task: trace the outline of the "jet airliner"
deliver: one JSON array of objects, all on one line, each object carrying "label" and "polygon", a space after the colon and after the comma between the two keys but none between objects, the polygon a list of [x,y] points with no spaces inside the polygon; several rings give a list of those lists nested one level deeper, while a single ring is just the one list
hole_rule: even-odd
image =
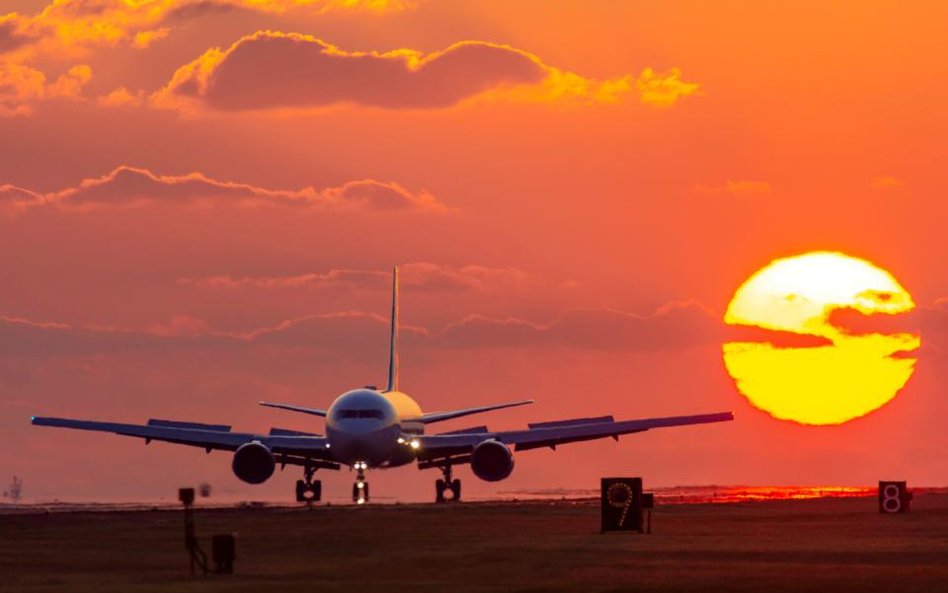
[{"label": "jet airliner", "polygon": [[684,416],[617,421],[611,415],[532,423],[522,430],[491,431],[485,426],[425,435],[427,425],[475,414],[533,403],[527,400],[439,412],[423,412],[418,403],[399,389],[398,328],[398,266],[393,271],[388,379],[385,389],[368,386],[344,392],[326,410],[282,403],[260,402],[260,405],[325,418],[325,435],[273,427],[268,434],[234,432],[229,425],[153,419],[142,425],[33,416],[33,425],[106,432],[145,439],[145,443],[161,441],[203,448],[208,453],[216,449],[232,452],[232,471],[241,481],[259,485],[273,476],[276,466],[293,465],[303,467],[303,478],[296,483],[296,499],[302,503],[321,500],[321,481],[313,479],[317,469],[336,470],[346,466],[357,471],[352,490],[353,501],[361,505],[369,500],[369,487],[364,473],[369,469],[386,469],[416,463],[419,469],[439,468],[443,476],[436,481],[436,502],[457,501],[461,498],[461,480],[453,477],[453,467],[469,463],[474,476],[491,483],[507,478],[514,469],[514,452],[609,437],[618,441],[619,436],[657,428],[728,421],[734,420],[731,412]]}]

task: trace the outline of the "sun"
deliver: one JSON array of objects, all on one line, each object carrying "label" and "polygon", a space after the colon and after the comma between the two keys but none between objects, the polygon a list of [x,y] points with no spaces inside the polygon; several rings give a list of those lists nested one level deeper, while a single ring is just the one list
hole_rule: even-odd
[{"label": "sun", "polygon": [[826,345],[810,347],[781,347],[761,342],[730,342],[723,345],[724,366],[751,404],[776,418],[811,425],[840,424],[865,415],[888,403],[906,383],[914,371],[915,359],[905,355],[920,347],[920,336],[910,333],[851,333],[830,323],[830,315],[838,309],[853,309],[864,315],[898,315],[911,311],[915,306],[911,296],[889,272],[865,260],[834,252],[812,252],[773,261],[753,275],[738,289],[730,303],[724,318],[725,323],[821,337],[827,341]]}]

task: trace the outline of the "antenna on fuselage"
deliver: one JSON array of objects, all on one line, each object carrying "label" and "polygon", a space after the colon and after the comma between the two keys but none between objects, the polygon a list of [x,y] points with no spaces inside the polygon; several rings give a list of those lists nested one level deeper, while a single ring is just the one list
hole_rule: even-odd
[{"label": "antenna on fuselage", "polygon": [[392,300],[390,339],[390,351],[388,377],[386,391],[390,392],[398,390],[398,316],[398,267],[397,265],[393,267]]}]

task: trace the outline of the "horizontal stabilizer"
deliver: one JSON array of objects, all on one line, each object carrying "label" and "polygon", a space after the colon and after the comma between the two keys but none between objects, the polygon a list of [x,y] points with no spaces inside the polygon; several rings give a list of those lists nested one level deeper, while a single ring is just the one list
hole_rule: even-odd
[{"label": "horizontal stabilizer", "polygon": [[149,419],[146,425],[155,427],[180,428],[194,430],[202,430],[220,432],[230,432],[232,427],[228,425],[224,425],[210,424],[194,422],[176,421],[156,419]]},{"label": "horizontal stabilizer", "polygon": [[261,406],[287,410],[318,416],[325,417],[327,413],[326,410],[305,407],[279,403],[259,402]]},{"label": "horizontal stabilizer", "polygon": [[303,436],[318,437],[323,435],[307,432],[288,429],[278,428],[271,428],[269,432],[269,436]]},{"label": "horizontal stabilizer", "polygon": [[521,401],[485,406],[442,412],[426,413],[415,420],[425,424],[443,421],[451,419],[479,413],[512,407],[520,406],[534,403],[534,400],[523,400]]},{"label": "horizontal stabilizer", "polygon": [[596,417],[544,422],[534,423],[527,424],[530,429],[547,428],[558,428],[589,424],[593,424],[610,423],[614,422],[614,417],[610,415],[606,416]]}]

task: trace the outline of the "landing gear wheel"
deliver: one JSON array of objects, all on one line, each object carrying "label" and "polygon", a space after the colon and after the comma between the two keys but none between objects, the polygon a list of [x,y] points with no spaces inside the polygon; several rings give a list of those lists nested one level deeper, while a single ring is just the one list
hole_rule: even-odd
[{"label": "landing gear wheel", "polygon": [[296,498],[297,502],[303,502],[310,505],[321,500],[321,481],[312,479],[318,467],[307,464],[304,468],[304,479],[296,481]]},{"label": "landing gear wheel", "polygon": [[367,482],[363,481],[358,481],[354,483],[352,493],[353,502],[357,504],[366,504],[369,500],[369,486]]},{"label": "landing gear wheel", "polygon": [[303,480],[298,480],[296,484],[296,498],[297,502],[313,503],[321,501],[321,481],[318,480],[307,482]]},{"label": "landing gear wheel", "polygon": [[357,471],[356,481],[353,486],[352,496],[355,503],[361,505],[367,503],[369,500],[369,486],[365,479],[365,471],[368,465],[364,462],[356,462],[354,465]]},{"label": "landing gear wheel", "polygon": [[[452,468],[449,460],[441,468],[445,478],[436,480],[436,503],[455,502],[460,501],[461,497],[461,483],[459,479],[452,479]],[[444,496],[447,491],[451,493],[449,497]]]}]

